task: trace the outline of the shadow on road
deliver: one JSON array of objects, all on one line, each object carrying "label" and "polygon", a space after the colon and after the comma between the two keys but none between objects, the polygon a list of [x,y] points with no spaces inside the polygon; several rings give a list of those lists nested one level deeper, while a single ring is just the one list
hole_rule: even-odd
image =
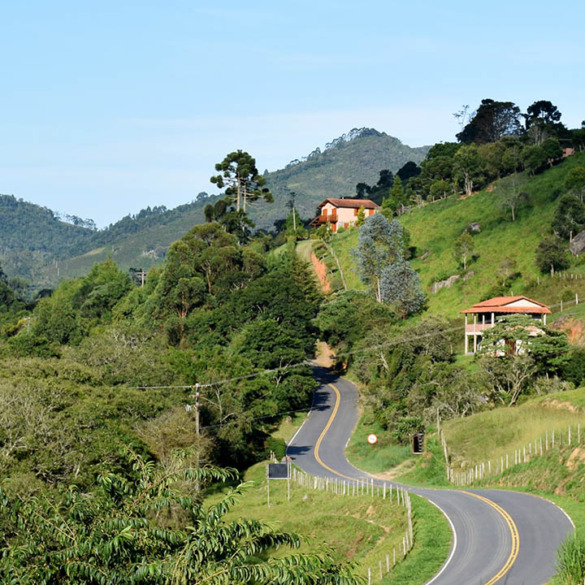
[{"label": "shadow on road", "polygon": [[305,454],[311,451],[312,447],[308,446],[292,445],[288,446],[286,454],[289,457],[294,460],[296,456],[301,456],[299,455]]}]

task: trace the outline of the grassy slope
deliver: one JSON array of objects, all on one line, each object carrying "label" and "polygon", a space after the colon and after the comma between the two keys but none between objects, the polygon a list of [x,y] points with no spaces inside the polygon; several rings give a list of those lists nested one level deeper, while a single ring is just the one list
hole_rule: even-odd
[{"label": "grassy slope", "polygon": [[[585,165],[585,153],[580,153],[533,179],[522,175],[518,179],[518,188],[529,193],[531,197],[530,205],[520,209],[515,223],[510,220],[509,214],[501,210],[501,186],[496,183],[495,189],[478,193],[467,199],[448,198],[419,208],[399,219],[411,235],[411,244],[417,247],[417,255],[412,264],[420,274],[424,289],[428,296],[428,308],[430,313],[443,315],[449,318],[458,317],[460,311],[485,297],[498,282],[496,274],[498,266],[504,258],[513,258],[522,277],[512,286],[512,293],[517,294],[544,292],[543,302],[557,302],[567,283],[560,290],[557,283],[548,291],[547,278],[540,277],[541,285],[536,284],[538,273],[535,263],[535,250],[542,236],[548,231],[565,175],[574,166]],[[471,222],[480,222],[481,232],[474,235],[475,249],[478,259],[468,265],[469,279],[430,295],[430,287],[434,282],[462,272],[452,254],[453,245],[456,239]],[[363,287],[353,270],[350,249],[357,247],[358,230],[351,230],[332,238],[331,244],[342,263],[350,289]],[[585,291],[585,280],[571,283],[574,288]],[[584,272],[584,266],[579,265],[571,272]],[[425,260],[419,259],[427,252]]]},{"label": "grassy slope", "polygon": [[564,437],[570,424],[575,432],[579,424],[585,428],[585,389],[581,389],[534,398],[515,408],[504,407],[480,413],[467,418],[451,420],[444,425],[446,439],[455,462],[474,464],[490,459],[494,460],[539,439],[549,433],[562,431]]},{"label": "grassy slope", "polygon": [[[328,549],[338,561],[350,561],[356,564],[356,574],[366,577],[369,566],[378,581],[379,561],[383,561],[384,567],[387,553],[392,563],[395,548],[397,552],[407,525],[405,508],[380,497],[364,496],[342,496],[303,487],[291,482],[290,490],[291,498],[287,501],[287,486],[285,481],[270,481],[270,507],[267,506],[267,495],[265,473],[265,462],[248,469],[245,478],[251,485],[245,496],[227,518],[241,516],[259,519],[280,529],[299,533],[305,537],[301,550],[307,552]],[[440,512],[423,500],[413,497],[413,511],[415,519],[415,547],[404,562],[399,564],[389,575],[385,576],[384,583],[415,585],[425,583],[438,569],[449,552],[450,532]],[[215,503],[220,497],[215,494],[208,499],[209,503]]]},{"label": "grassy slope", "polygon": [[[452,420],[443,425],[453,463],[472,465],[489,459],[494,460],[508,453],[513,464],[513,452],[530,442],[536,442],[548,432],[549,444],[551,439],[551,429],[555,429],[557,446],[540,456],[532,457],[529,462],[513,465],[503,473],[474,483],[474,487],[496,487],[526,491],[550,499],[565,510],[574,522],[578,533],[585,535],[585,438],[585,388],[577,390],[535,398],[514,409],[502,408],[472,416],[466,419]],[[567,429],[570,424],[572,428],[571,446],[567,444]],[[577,445],[576,426],[581,425],[581,442]],[[562,445],[558,446],[558,431],[562,432]],[[550,583],[560,585],[557,576]],[[438,451],[434,456],[438,459],[442,456]]]}]

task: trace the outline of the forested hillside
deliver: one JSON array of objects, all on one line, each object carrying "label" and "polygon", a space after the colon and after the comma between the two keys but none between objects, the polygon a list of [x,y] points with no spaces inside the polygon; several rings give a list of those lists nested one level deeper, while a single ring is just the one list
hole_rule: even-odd
[{"label": "forested hillside", "polygon": [[0,259],[5,271],[11,276],[17,276],[42,286],[56,281],[50,276],[50,272],[55,270],[55,261],[73,254],[84,253],[92,248],[91,240],[93,233],[90,229],[61,221],[51,210],[19,200],[10,195],[0,195]]},{"label": "forested hillside", "polygon": [[[195,227],[170,247],[163,267],[151,270],[144,287],[137,286],[112,260],[94,266],[86,277],[63,282],[50,297],[40,300],[32,312],[18,303],[9,286],[2,283],[2,338],[0,342],[0,546],[5,552],[0,561],[0,580],[26,582],[100,582],[104,573],[124,581],[140,573],[144,558],[150,559],[149,582],[165,582],[169,567],[180,565],[183,553],[192,546],[199,552],[213,530],[223,539],[221,517],[234,502],[230,495],[218,514],[211,512],[207,529],[199,489],[210,482],[237,479],[236,471],[208,470],[209,464],[244,468],[275,450],[281,452],[284,443],[271,440],[270,433],[288,413],[308,409],[316,382],[304,361],[313,355],[316,335],[313,323],[321,299],[308,268],[294,256],[294,246],[270,262],[262,240],[239,246],[237,238],[214,222]],[[293,571],[317,571],[321,582],[334,583],[346,570],[326,557],[309,556]],[[300,544],[296,536],[274,531],[263,525],[243,521],[247,535],[254,531],[265,542],[258,551],[279,543],[295,548]],[[122,538],[114,555],[107,546],[121,528],[140,530],[151,544],[136,558],[132,538]],[[254,576],[256,570],[237,568],[248,558],[234,559],[222,549],[213,558],[238,574],[241,569]],[[264,582],[287,573],[287,562],[276,560],[262,572]],[[84,538],[59,535],[52,528],[57,515],[58,523]],[[206,556],[198,569],[191,562],[185,570],[199,575],[211,558]],[[201,544],[191,542],[198,532],[188,531],[189,522],[199,526]],[[115,527],[108,524],[112,516],[117,518]]]},{"label": "forested hillside", "polygon": [[296,204],[301,217],[310,218],[314,217],[316,205],[328,197],[356,197],[356,184],[361,183],[375,184],[378,179],[380,171],[387,169],[394,173],[410,161],[419,164],[424,158],[429,147],[412,148],[404,144],[398,139],[373,129],[356,129],[326,145],[325,150],[316,149],[304,159],[291,161],[284,169],[266,174],[267,183],[273,192],[278,203],[274,208],[265,209],[257,215],[259,223],[267,224],[270,218],[277,218],[285,215],[284,205],[290,196],[291,190],[296,196]]}]

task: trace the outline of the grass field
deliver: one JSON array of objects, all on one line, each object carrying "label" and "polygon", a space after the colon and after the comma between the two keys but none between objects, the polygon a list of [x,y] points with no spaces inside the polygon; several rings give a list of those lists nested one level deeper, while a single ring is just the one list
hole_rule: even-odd
[{"label": "grass field", "polygon": [[[411,459],[412,455],[410,446],[393,445],[387,437],[387,432],[375,421],[374,416],[362,415],[346,449],[346,455],[349,461],[357,467],[372,473],[383,473]],[[370,444],[367,439],[370,434],[375,434],[379,440],[374,444]]]},{"label": "grass field", "polygon": [[[424,290],[428,296],[429,312],[452,318],[459,316],[459,312],[483,298],[500,294],[526,294],[548,303],[557,303],[563,294],[568,297],[581,290],[585,299],[585,280],[563,281],[539,275],[535,262],[535,251],[542,237],[550,231],[550,225],[566,173],[575,166],[585,165],[585,153],[579,153],[557,166],[533,178],[522,175],[516,176],[517,188],[530,194],[529,204],[519,210],[515,222],[502,209],[502,185],[497,183],[465,200],[451,197],[427,205],[401,217],[400,221],[411,235],[411,244],[418,250],[412,264],[420,274]],[[479,222],[482,230],[473,236],[476,259],[469,264],[465,276],[450,288],[431,295],[430,291],[432,283],[463,272],[453,255],[453,243],[472,222]],[[355,271],[350,249],[357,247],[358,230],[349,230],[332,237],[331,243],[343,267],[349,288],[359,289],[364,288]],[[521,274],[505,290],[501,289],[502,278],[499,274],[500,263],[508,257],[515,262],[515,271]],[[581,273],[585,272],[585,263],[576,259],[568,272]]]}]

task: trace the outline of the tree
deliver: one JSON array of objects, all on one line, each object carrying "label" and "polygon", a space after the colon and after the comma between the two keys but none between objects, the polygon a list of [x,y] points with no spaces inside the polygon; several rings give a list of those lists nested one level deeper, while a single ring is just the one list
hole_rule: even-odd
[{"label": "tree", "polygon": [[539,145],[543,143],[546,138],[558,136],[564,130],[566,133],[566,129],[560,121],[562,115],[558,108],[549,101],[545,100],[540,100],[535,102],[527,108],[527,113],[522,115],[525,120],[525,126],[528,134],[533,144]]},{"label": "tree", "polygon": [[292,218],[293,222],[293,232],[296,233],[297,226],[296,224],[296,220],[295,199],[296,195],[295,192],[291,191],[289,196],[289,200],[287,202],[287,206],[291,211]]},{"label": "tree", "polygon": [[221,189],[225,188],[225,193],[231,201],[235,202],[237,213],[241,210],[246,212],[248,203],[263,199],[268,202],[273,202],[272,193],[265,187],[266,179],[258,171],[255,160],[249,153],[238,150],[227,155],[222,162],[215,165],[215,170],[221,173],[211,177],[210,181],[215,184]]},{"label": "tree", "polygon": [[547,161],[550,167],[563,156],[563,150],[558,139],[557,138],[549,137],[544,140],[541,145],[544,152],[547,158]]},{"label": "tree", "polygon": [[506,136],[518,136],[522,134],[522,127],[520,121],[520,109],[512,102],[500,102],[489,99],[484,99],[478,109],[465,126],[461,132],[456,135],[459,142],[466,144],[474,143],[478,145],[497,141]]},{"label": "tree", "polygon": [[466,230],[455,242],[453,252],[453,256],[458,263],[462,265],[464,272],[467,268],[467,262],[473,256],[475,248],[475,244],[472,236]]},{"label": "tree", "polygon": [[182,487],[236,479],[234,472],[210,468],[191,469],[186,464],[185,456],[176,455],[172,464],[162,469],[132,453],[126,464],[132,471],[125,475],[104,470],[93,494],[84,494],[72,486],[58,494],[47,492],[35,497],[10,497],[0,489],[0,517],[4,529],[0,537],[0,580],[4,583],[34,584],[38,583],[72,585],[113,585],[121,583],[147,583],[151,585],[185,585],[192,583],[219,585],[230,583],[248,584],[295,583],[348,585],[355,582],[347,567],[335,564],[329,556],[315,553],[272,556],[269,551],[281,547],[298,548],[301,540],[297,534],[274,530],[263,522],[241,518],[227,520],[226,515],[242,495],[246,486],[242,484],[229,492],[216,504],[206,508]]},{"label": "tree", "polygon": [[501,172],[504,174],[508,174],[515,173],[521,169],[522,165],[522,154],[523,144],[516,138],[508,137],[500,142],[505,143],[506,149],[502,155],[501,162]]},{"label": "tree", "polygon": [[451,184],[447,181],[442,179],[433,182],[430,186],[429,193],[430,200],[433,201],[445,198],[452,190]]},{"label": "tree", "polygon": [[552,222],[552,228],[555,233],[562,238],[571,241],[573,236],[585,229],[585,204],[579,199],[571,194],[565,194],[560,199],[554,214]]},{"label": "tree", "polygon": [[407,260],[402,257],[398,257],[391,265],[383,269],[381,276],[381,283],[380,285],[382,301],[395,306],[398,313],[405,319],[408,315],[421,311],[425,305],[426,299],[421,287],[420,277]]},{"label": "tree", "polygon": [[361,281],[371,287],[378,302],[382,302],[381,285],[381,279],[382,271],[398,258],[403,256],[404,250],[404,237],[402,225],[396,220],[388,221],[380,212],[367,218],[360,230],[358,238],[358,247],[354,253],[357,260],[358,270]]},{"label": "tree", "polygon": [[544,273],[550,271],[551,276],[554,276],[554,271],[566,269],[570,265],[567,252],[566,245],[558,235],[549,235],[542,239],[537,248],[536,255],[536,264],[540,271]]},{"label": "tree", "polygon": [[454,157],[454,163],[453,165],[455,177],[462,182],[465,193],[468,197],[472,194],[474,187],[483,180],[483,174],[484,164],[479,154],[478,148],[474,145],[463,145],[457,152]]},{"label": "tree", "polygon": [[514,177],[498,184],[498,190],[500,190],[502,194],[500,205],[501,209],[510,211],[512,221],[514,222],[516,218],[516,211],[521,205],[526,204],[530,201],[530,195],[527,193],[519,189],[518,184]]},{"label": "tree", "polygon": [[396,176],[400,178],[403,183],[406,183],[410,178],[419,176],[421,172],[421,168],[415,163],[411,161],[409,161],[398,170]]},{"label": "tree", "polygon": [[484,332],[479,352],[480,363],[492,381],[497,392],[502,400],[507,400],[509,406],[514,405],[522,391],[526,389],[534,374],[555,375],[563,369],[569,360],[569,345],[564,332],[549,329],[543,324],[526,315],[516,315],[500,319],[495,325]]},{"label": "tree", "polygon": [[517,263],[515,259],[510,257],[506,257],[502,259],[497,268],[496,275],[500,282],[502,288],[506,287],[510,282],[512,280],[520,276],[520,274],[517,269]]},{"label": "tree", "polygon": [[571,142],[573,146],[576,150],[580,152],[585,150],[585,128],[582,127],[581,129],[575,129],[571,131]]},{"label": "tree", "polygon": [[379,172],[379,178],[377,184],[371,187],[364,183],[358,183],[356,186],[356,192],[358,193],[358,197],[364,197],[364,196],[380,205],[383,200],[388,194],[394,183],[394,175],[389,169],[384,169]]},{"label": "tree", "polygon": [[530,175],[535,175],[540,170],[544,168],[548,161],[547,155],[541,145],[533,145],[525,148],[522,152],[522,160],[525,170],[527,170]]},{"label": "tree", "polygon": [[585,167],[577,166],[570,170],[566,175],[564,185],[569,193],[579,198],[579,200],[583,202],[585,195]]},{"label": "tree", "polygon": [[515,405],[521,393],[527,388],[529,383],[533,378],[537,370],[534,359],[529,355],[524,354],[522,355],[514,354],[506,356],[498,356],[484,355],[478,358],[478,363],[486,375],[493,390],[494,398],[498,399],[504,404],[511,406]]},{"label": "tree", "polygon": [[402,214],[404,210],[405,199],[403,185],[401,179],[397,176],[394,177],[392,188],[389,191],[388,195],[388,199],[384,199],[383,204],[388,204],[386,205],[400,213],[397,214]]}]

